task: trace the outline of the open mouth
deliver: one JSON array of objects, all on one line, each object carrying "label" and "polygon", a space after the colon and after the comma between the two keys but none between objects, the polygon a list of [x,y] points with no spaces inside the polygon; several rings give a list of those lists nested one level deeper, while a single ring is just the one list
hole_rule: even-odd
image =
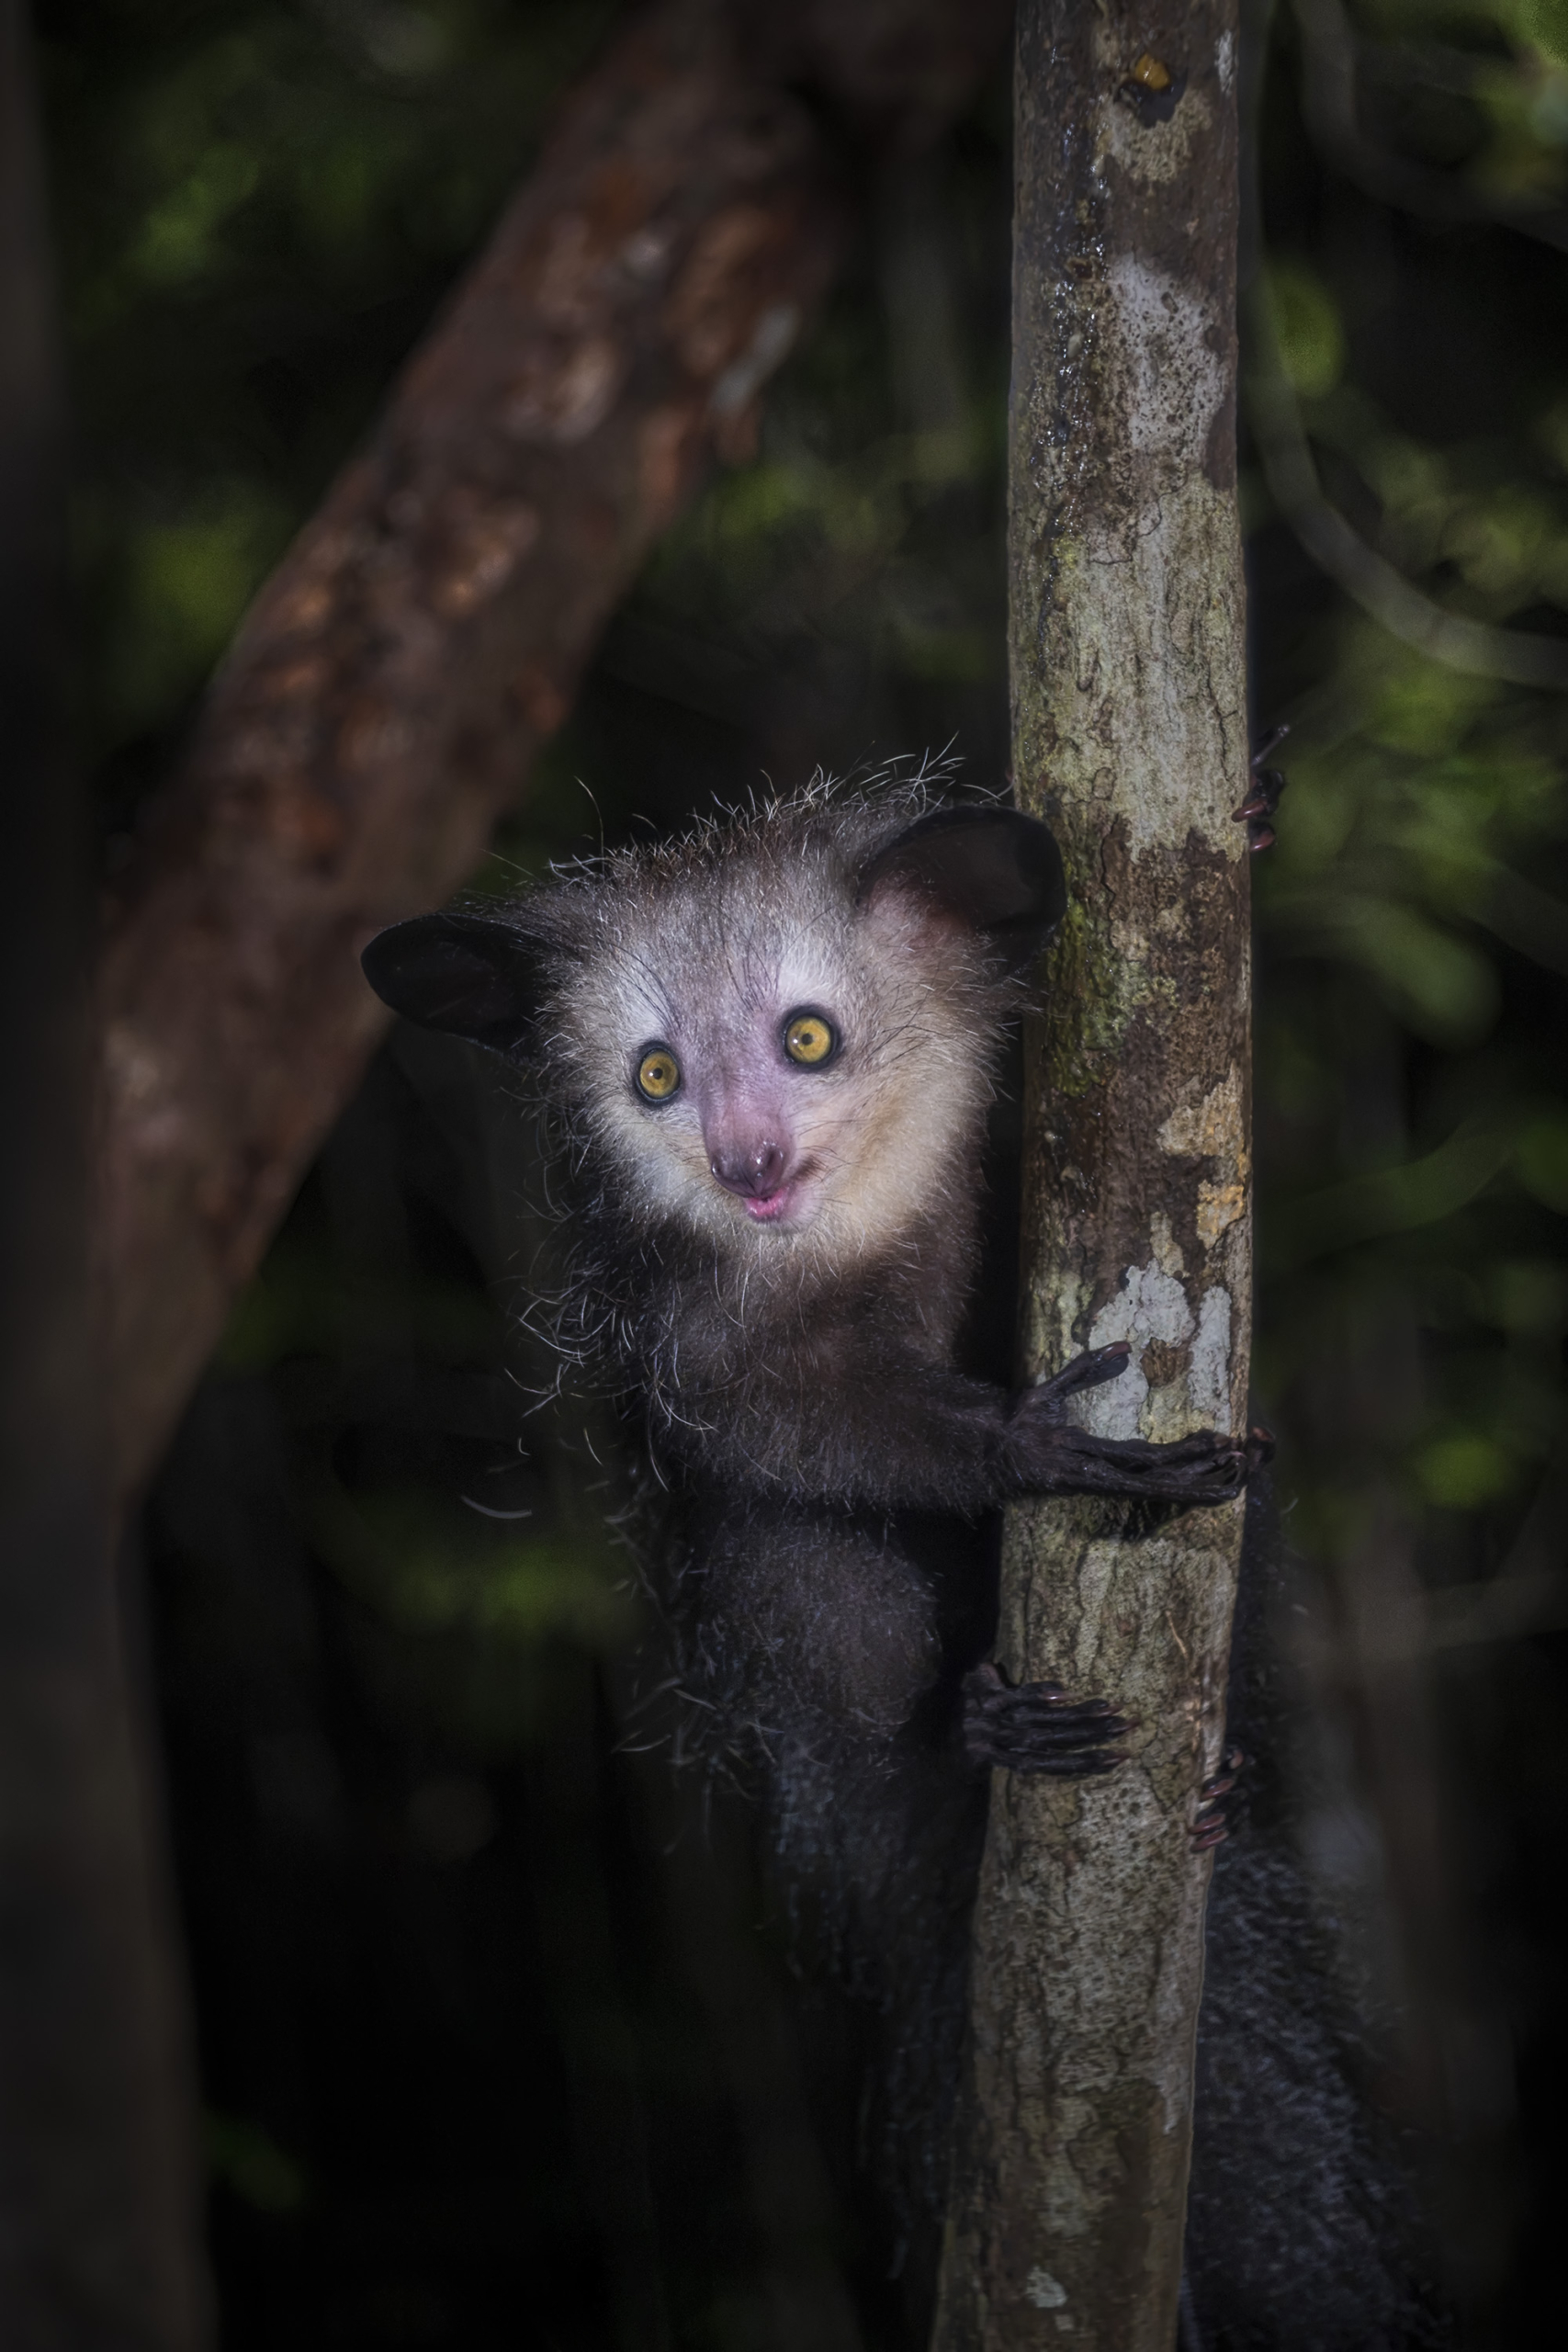
[{"label": "open mouth", "polygon": [[753,1221],[765,1224],[775,1222],[783,1217],[789,1204],[793,1185],[787,1183],[772,1193],[760,1197],[750,1196],[744,1198],[743,1206]]},{"label": "open mouth", "polygon": [[787,1165],[784,1179],[767,1193],[736,1195],[750,1222],[762,1226],[788,1225],[792,1229],[815,1214],[816,1179],[819,1172],[819,1164],[814,1157],[806,1157]]}]

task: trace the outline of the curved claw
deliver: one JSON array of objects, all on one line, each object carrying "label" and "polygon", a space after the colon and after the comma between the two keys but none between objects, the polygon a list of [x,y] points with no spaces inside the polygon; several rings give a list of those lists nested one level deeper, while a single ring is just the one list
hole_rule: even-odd
[{"label": "curved claw", "polygon": [[1252,756],[1249,764],[1250,787],[1241,805],[1232,812],[1234,820],[1247,823],[1248,851],[1254,854],[1271,846],[1277,837],[1270,820],[1287,786],[1287,779],[1280,771],[1265,766],[1265,760],[1290,730],[1285,725],[1269,729]]},{"label": "curved claw", "polygon": [[1185,1463],[1217,1462],[1239,1457],[1242,1450],[1235,1442],[1215,1431],[1202,1430],[1150,1449],[1163,1464],[1173,1466]]},{"label": "curved claw", "polygon": [[1207,1779],[1200,1787],[1200,1805],[1187,1831],[1190,1849],[1197,1854],[1211,1850],[1229,1836],[1231,1826],[1225,1803],[1248,1760],[1240,1748],[1231,1745],[1223,1753],[1220,1770]]},{"label": "curved claw", "polygon": [[1097,1350],[1086,1351],[1070,1361],[1060,1372],[1026,1392],[1027,1399],[1052,1403],[1086,1388],[1096,1386],[1119,1376],[1126,1369],[1132,1354],[1131,1341],[1122,1340]]},{"label": "curved claw", "polygon": [[1287,785],[1287,780],[1280,771],[1271,769],[1259,770],[1254,765],[1255,783],[1247,798],[1232,814],[1234,821],[1272,817]]},{"label": "curved claw", "polygon": [[1054,1681],[1011,1686],[993,1663],[976,1668],[964,1681],[963,1746],[976,1769],[1001,1768],[1020,1772],[1074,1778],[1105,1774],[1124,1759],[1124,1752],[1109,1745],[1136,1727],[1102,1699],[1075,1702]]},{"label": "curved claw", "polygon": [[[1165,1445],[1149,1445],[1136,1453],[1125,1453],[1105,1465],[1110,1474],[1101,1489],[1132,1498],[1214,1505],[1234,1499],[1243,1490],[1248,1472],[1245,1451],[1230,1440],[1205,1432]],[[1127,1441],[1129,1448],[1139,1442]]]}]

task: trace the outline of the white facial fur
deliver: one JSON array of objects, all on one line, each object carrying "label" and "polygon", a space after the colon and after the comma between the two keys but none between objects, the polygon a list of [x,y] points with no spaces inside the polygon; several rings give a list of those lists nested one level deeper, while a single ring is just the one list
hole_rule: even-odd
[{"label": "white facial fur", "polygon": [[[724,1252],[763,1266],[805,1254],[838,1267],[881,1255],[934,1205],[974,1137],[988,1095],[991,1038],[975,1017],[967,942],[897,890],[883,891],[863,910],[852,906],[852,882],[824,855],[804,854],[793,868],[762,871],[747,865],[682,876],[654,891],[606,897],[593,948],[558,1002],[557,1049],[570,1060],[590,1154],[611,1161],[639,1217],[674,1219],[711,1238]],[[716,1179],[711,1161],[770,1144],[784,1153],[780,1195],[759,1212]],[[818,1069],[792,1063],[782,1043],[788,1017],[804,1007],[828,1017],[840,1040],[831,1062]],[[657,1041],[679,1060],[682,1086],[664,1104],[649,1104],[634,1084],[638,1059]]]}]

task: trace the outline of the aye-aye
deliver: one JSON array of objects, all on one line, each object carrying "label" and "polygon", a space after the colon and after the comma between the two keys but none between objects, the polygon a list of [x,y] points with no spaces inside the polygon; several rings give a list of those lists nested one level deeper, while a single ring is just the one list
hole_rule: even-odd
[{"label": "aye-aye", "polygon": [[[665,1542],[677,1682],[709,1747],[754,1767],[767,1786],[777,1849],[859,1968],[868,1916],[897,1914],[897,1941],[951,1951],[948,1914],[963,1896],[942,1871],[919,1888],[904,1861],[944,1812],[956,1818],[987,1766],[1072,1776],[1111,1770],[1128,1724],[1104,1698],[1073,1699],[1051,1682],[1011,1687],[982,1661],[986,1630],[961,1582],[974,1555],[961,1526],[1012,1496],[1091,1494],[1201,1507],[1235,1498],[1265,1442],[1205,1431],[1166,1445],[1098,1437],[1069,1418],[1074,1393],[1123,1372],[1125,1344],[1079,1356],[1041,1385],[1013,1394],[959,1370],[954,1349],[976,1272],[984,1131],[998,1051],[1034,956],[1065,911],[1063,863],[1045,826],[1001,805],[931,807],[916,793],[846,796],[818,789],[665,845],[615,853],[493,911],[434,914],[384,931],[364,957],[371,985],[403,1015],[498,1050],[532,1074],[563,1145],[578,1261],[569,1346],[603,1355],[645,1406],[649,1446],[678,1522]],[[1200,1843],[1218,1829],[1213,1786],[1198,1795]]]}]

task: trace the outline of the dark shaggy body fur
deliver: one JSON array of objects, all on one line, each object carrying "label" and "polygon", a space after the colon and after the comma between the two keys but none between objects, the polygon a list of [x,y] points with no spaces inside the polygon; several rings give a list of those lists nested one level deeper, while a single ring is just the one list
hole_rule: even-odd
[{"label": "dark shaggy body fur", "polygon": [[1378,2107],[1375,2078],[1386,2069],[1392,2020],[1367,2016],[1365,1940],[1371,1922],[1356,1919],[1309,1861],[1312,1820],[1344,1804],[1344,1791],[1328,1785],[1310,1707],[1284,1630],[1308,1616],[1307,1588],[1283,1545],[1266,1483],[1251,1492],[1230,1668],[1228,1728],[1250,1758],[1244,1832],[1219,1849],[1208,1907],[1204,1996],[1200,2018],[1193,2160],[1189,2196],[1183,2352],[1433,2352],[1453,2341],[1452,2317],[1439,2287],[1437,2251],[1415,2187],[1418,2149]]},{"label": "dark shaggy body fur", "polygon": [[660,849],[615,854],[499,911],[425,918],[381,935],[366,956],[372,983],[400,1012],[490,1046],[529,1072],[548,1107],[566,1173],[578,1267],[558,1334],[570,1356],[604,1364],[641,1412],[666,1523],[659,1548],[683,1736],[761,1790],[784,1879],[852,1984],[897,2021],[886,2069],[908,2200],[934,2211],[963,2005],[963,1959],[988,1766],[1070,1774],[1109,1770],[1122,1724],[1108,1706],[1040,1685],[1012,1691],[978,1665],[989,1631],[974,1530],[980,1514],[1018,1493],[1100,1492],[1200,1505],[1234,1496],[1249,1468],[1247,1441],[1202,1430],[1168,1446],[1098,1438],[1072,1419],[1074,1392],[1122,1371],[1126,1348],[1102,1350],[1018,1396],[964,1374],[954,1353],[976,1266],[981,1154],[993,1063],[1032,956],[1063,910],[1060,865],[1045,829],[1003,808],[933,808],[919,791],[855,799],[817,791]]}]

